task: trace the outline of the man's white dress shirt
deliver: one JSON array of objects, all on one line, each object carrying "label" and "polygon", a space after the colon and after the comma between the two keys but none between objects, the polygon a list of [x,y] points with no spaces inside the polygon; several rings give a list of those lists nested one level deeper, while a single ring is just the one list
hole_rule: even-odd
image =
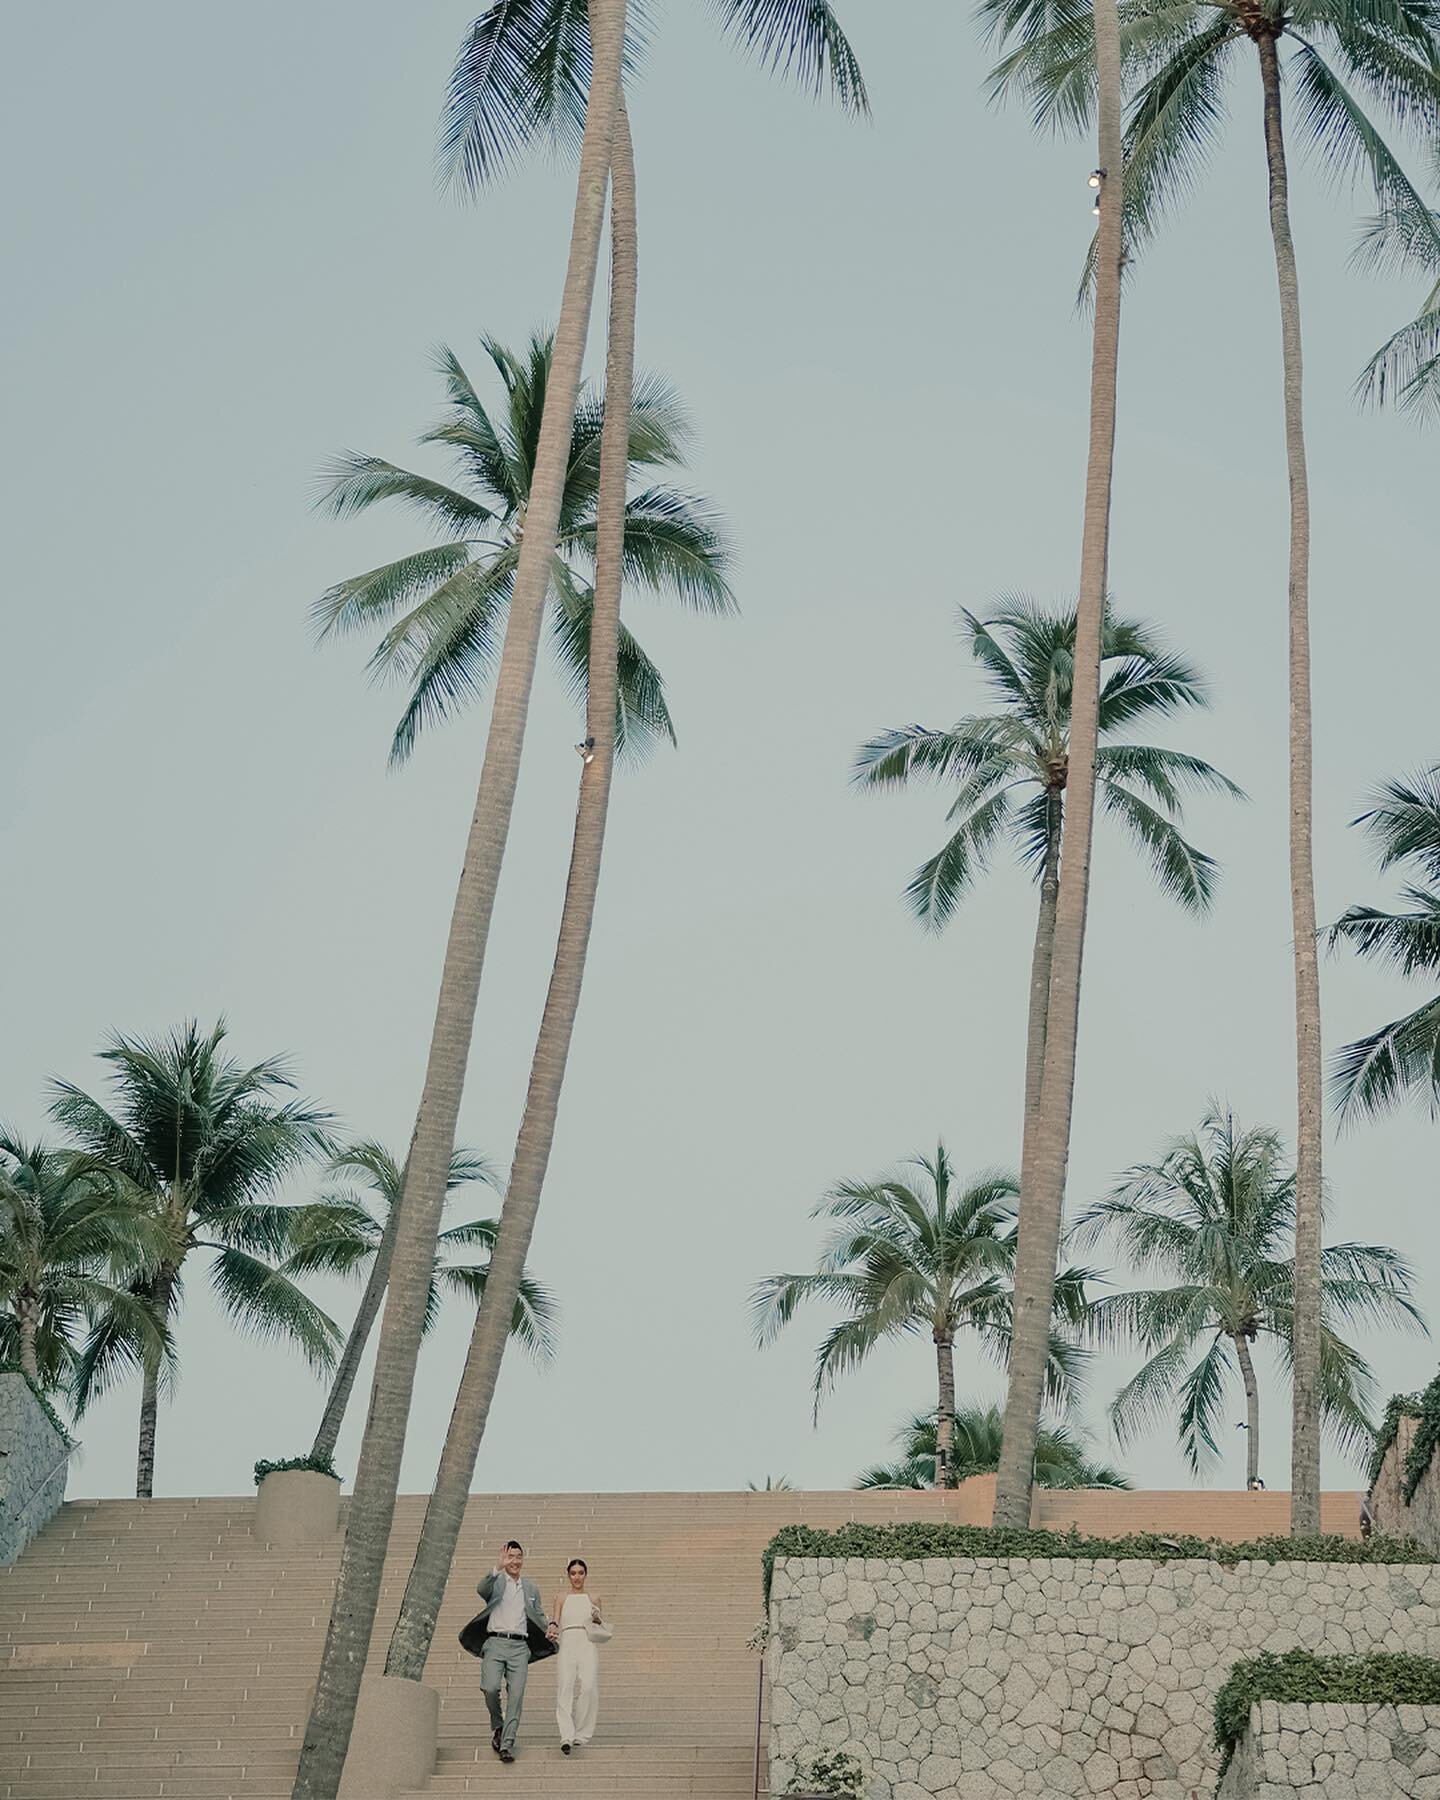
[{"label": "man's white dress shirt", "polygon": [[504,1586],[502,1596],[491,1611],[488,1625],[491,1631],[497,1633],[512,1633],[525,1635],[527,1627],[524,1596],[521,1581],[502,1571],[501,1575]]}]

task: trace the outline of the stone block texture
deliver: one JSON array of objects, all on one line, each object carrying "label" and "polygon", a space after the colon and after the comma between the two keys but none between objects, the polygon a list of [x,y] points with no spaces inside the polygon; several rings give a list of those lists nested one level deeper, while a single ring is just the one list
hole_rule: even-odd
[{"label": "stone block texture", "polygon": [[0,1374],[0,1565],[11,1563],[63,1504],[68,1470],[68,1446],[34,1395],[26,1379],[16,1372]]},{"label": "stone block texture", "polygon": [[868,1800],[989,1800],[1023,1795],[1130,1800],[1211,1800],[1220,1760],[1213,1744],[1213,1699],[1235,1662],[1258,1653],[1303,1647],[1330,1654],[1390,1651],[1440,1655],[1440,1567],[1298,1563],[1288,1564],[1043,1559],[837,1560],[792,1558],[777,1561],[771,1597],[770,1791],[783,1794],[799,1762],[818,1749],[847,1749],[872,1771]]},{"label": "stone block texture", "polygon": [[1342,1704],[1281,1704],[1267,1700],[1252,1708],[1250,1722],[1219,1788],[1220,1800],[1429,1800],[1440,1795],[1440,1707]]}]

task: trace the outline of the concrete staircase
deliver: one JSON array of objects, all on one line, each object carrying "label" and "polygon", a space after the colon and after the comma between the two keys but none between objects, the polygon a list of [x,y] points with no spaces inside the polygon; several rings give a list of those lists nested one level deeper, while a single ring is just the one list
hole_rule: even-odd
[{"label": "concrete staircase", "polygon": [[[574,1800],[670,1800],[682,1796],[748,1800],[753,1793],[757,1662],[743,1644],[760,1615],[760,1551],[782,1524],[927,1518],[974,1522],[974,1498],[958,1493],[472,1496],[426,1680],[442,1692],[440,1764],[424,1795],[574,1796]],[[0,1798],[21,1800],[288,1800],[330,1602],[340,1544],[313,1551],[271,1551],[252,1539],[250,1498],[68,1503],[0,1582]],[[510,1535],[526,1545],[526,1572],[540,1583],[548,1610],[570,1556],[585,1555],[617,1636],[603,1651],[598,1741],[571,1759],[560,1756],[554,1724],[554,1661],[532,1670],[517,1763],[502,1767],[492,1754],[476,1662],[460,1650],[455,1635],[474,1609],[474,1586]],[[421,1523],[423,1500],[401,1499],[377,1630],[377,1660],[382,1654]]]}]

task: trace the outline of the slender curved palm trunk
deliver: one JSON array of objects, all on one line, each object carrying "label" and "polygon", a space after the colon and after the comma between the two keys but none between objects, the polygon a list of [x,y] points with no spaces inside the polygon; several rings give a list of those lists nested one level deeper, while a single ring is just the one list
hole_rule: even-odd
[{"label": "slender curved palm trunk", "polygon": [[21,1369],[38,1386],[40,1379],[37,1352],[37,1342],[40,1310],[39,1301],[32,1291],[27,1291],[17,1297],[16,1314],[19,1331],[19,1361]]},{"label": "slender curved palm trunk", "polygon": [[336,1592],[292,1800],[334,1800],[347,1752],[383,1575],[436,1242],[447,1188],[488,932],[514,797],[592,302],[619,92],[626,0],[590,0],[592,69],[567,270],[526,520],[480,783],[449,934],[425,1081],[411,1146],[367,1422],[348,1519]]},{"label": "slender curved palm trunk", "polygon": [[936,1334],[934,1338],[937,1360],[938,1394],[935,1485],[940,1488],[953,1488],[956,1484],[954,1467],[955,1393],[953,1351],[953,1338],[948,1334]]},{"label": "slender curved palm trunk", "polygon": [[1063,847],[1058,886],[1040,1098],[1033,1122],[1028,1121],[1023,1150],[1014,1298],[1013,1346],[994,1514],[996,1525],[1028,1526],[1034,1463],[1046,1372],[1072,1116],[1079,999],[1090,868],[1103,618],[1106,592],[1115,427],[1121,289],[1123,169],[1120,27],[1116,0],[1094,0],[1099,166],[1107,172],[1100,193],[1088,454]]},{"label": "slender curved palm trunk", "polygon": [[310,1454],[313,1459],[332,1459],[349,1404],[362,1358],[387,1288],[393,1259],[400,1209],[398,1201],[391,1207],[360,1302],[337,1367],[332,1385]]},{"label": "slender curved palm trunk", "polygon": [[1290,878],[1294,947],[1297,1089],[1296,1235],[1295,1239],[1291,1509],[1292,1534],[1313,1533],[1320,1530],[1320,1410],[1319,1405],[1323,1074],[1320,1037],[1320,1006],[1312,841],[1313,767],[1308,589],[1310,540],[1308,481],[1303,416],[1302,339],[1298,279],[1290,222],[1278,52],[1274,36],[1256,37],[1262,78],[1270,218],[1280,302],[1285,430],[1290,506],[1288,607],[1289,651]]},{"label": "slender curved palm trunk", "polygon": [[1246,1334],[1238,1331],[1233,1338],[1245,1393],[1247,1409],[1247,1487],[1259,1475],[1259,1407],[1258,1386]]},{"label": "slender curved palm trunk", "polygon": [[1038,1119],[1044,1061],[1051,972],[1053,957],[1063,811],[1062,790],[1053,784],[1046,791],[1047,822],[1045,859],[1042,871],[1040,904],[1032,953],[1025,1079],[1024,1131],[1031,1134]]},{"label": "slender curved palm trunk", "polygon": [[636,198],[632,148],[623,96],[617,109],[611,168],[611,299],[598,500],[596,578],[587,693],[587,737],[593,740],[593,760],[582,766],[568,879],[552,973],[533,1058],[526,1101],[485,1290],[409,1580],[389,1646],[386,1675],[418,1681],[422,1678],[492,1401],[545,1179],[594,917],[613,769],[623,541],[628,471],[637,276]]},{"label": "slender curved palm trunk", "polygon": [[[144,1368],[138,1435],[136,1497],[142,1499],[153,1499],[155,1453],[158,1413],[159,1363],[147,1361]],[[168,1325],[177,1270],[169,1264],[162,1264],[155,1277],[151,1297],[155,1312],[162,1325]]]}]

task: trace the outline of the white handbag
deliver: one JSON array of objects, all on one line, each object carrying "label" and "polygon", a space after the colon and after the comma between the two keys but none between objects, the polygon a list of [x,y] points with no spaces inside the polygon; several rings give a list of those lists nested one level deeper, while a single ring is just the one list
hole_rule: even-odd
[{"label": "white handbag", "polygon": [[590,1642],[597,1645],[607,1644],[613,1638],[613,1627],[607,1623],[598,1623],[592,1620],[586,1625],[587,1635]]}]

